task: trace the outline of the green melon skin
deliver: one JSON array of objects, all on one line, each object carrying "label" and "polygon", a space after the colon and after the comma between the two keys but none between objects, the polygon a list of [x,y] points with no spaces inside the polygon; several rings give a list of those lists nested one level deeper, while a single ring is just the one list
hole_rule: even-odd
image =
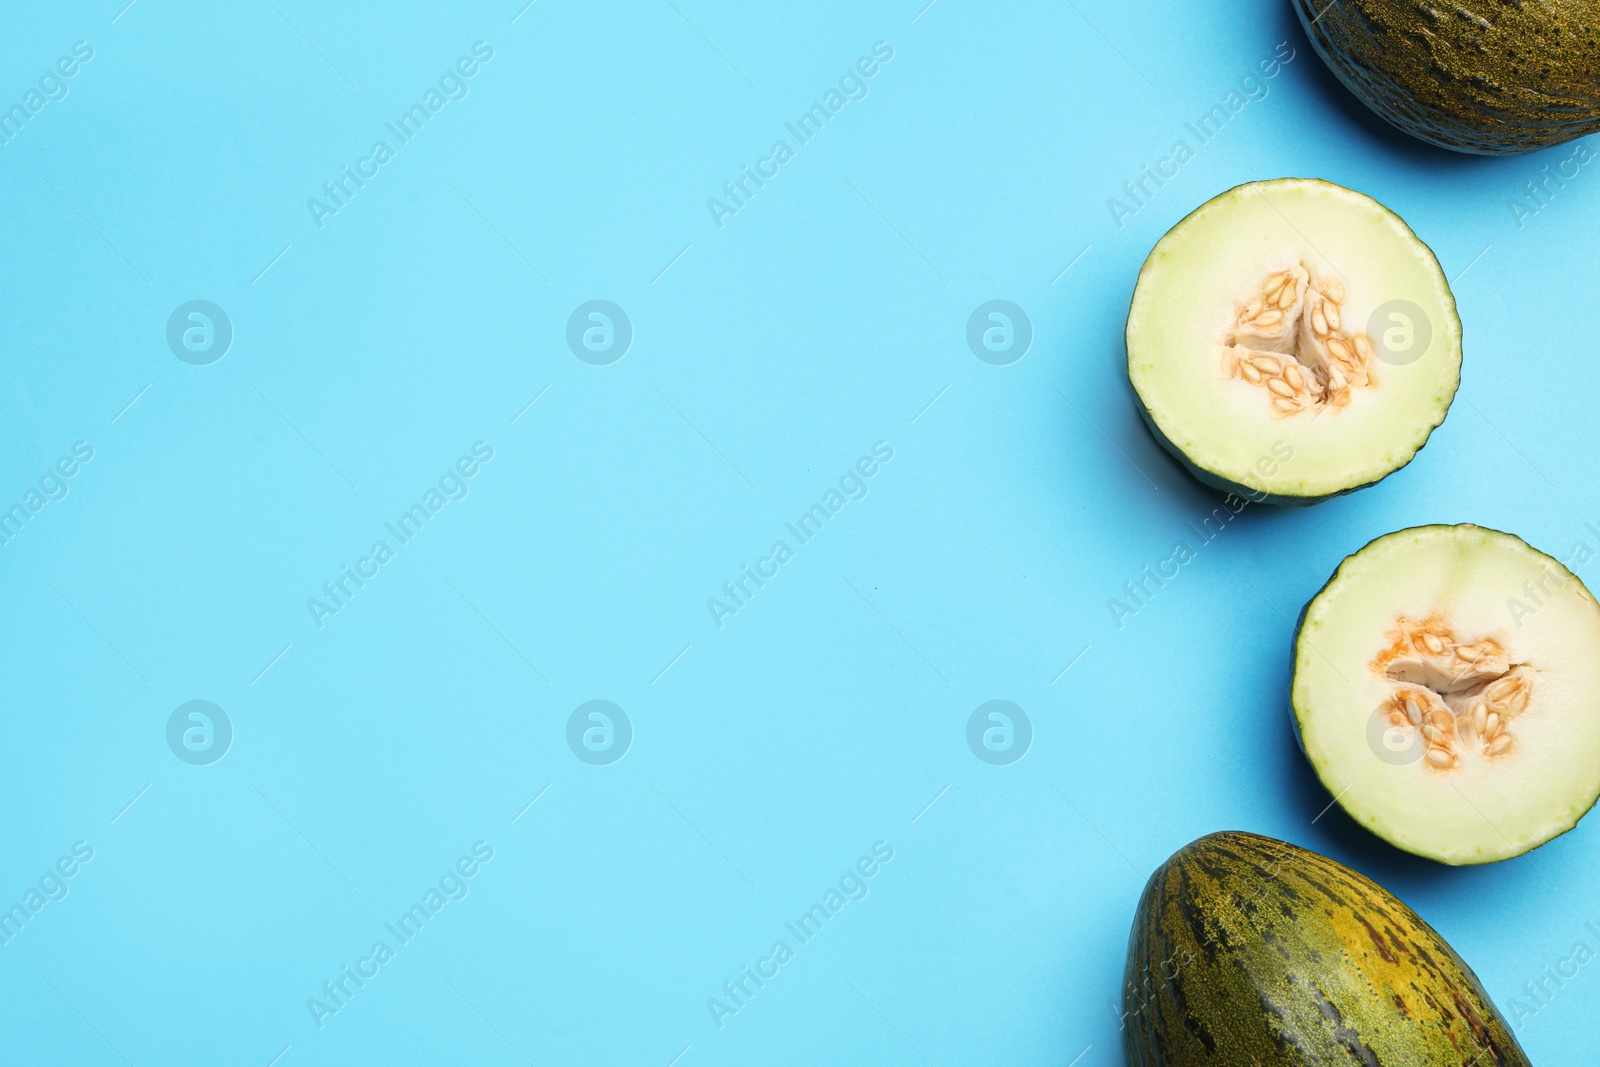
[{"label": "green melon skin", "polygon": [[1499,155],[1526,153],[1568,141],[1600,129],[1600,2],[1593,0],[1386,0],[1292,0],[1313,47],[1341,82],[1380,116],[1407,133],[1438,146],[1465,153]]},{"label": "green melon skin", "polygon": [[1240,832],[1210,834],[1182,848],[1153,874],[1143,892],[1130,937],[1123,998],[1124,1049],[1129,1067],[1530,1067],[1530,1062],[1472,971],[1436,932],[1396,897],[1359,873],[1316,853],[1271,838]]}]

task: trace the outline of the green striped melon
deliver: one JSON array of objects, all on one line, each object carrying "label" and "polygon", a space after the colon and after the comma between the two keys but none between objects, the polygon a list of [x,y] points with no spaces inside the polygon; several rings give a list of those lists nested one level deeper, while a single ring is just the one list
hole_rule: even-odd
[{"label": "green striped melon", "polygon": [[1342,83],[1379,115],[1412,136],[1460,152],[1495,155],[1531,152],[1600,131],[1600,3],[1592,0],[1462,0],[1447,5],[1426,0],[1292,0],[1313,47]]},{"label": "green striped melon", "polygon": [[1123,1000],[1124,1039],[1129,1067],[1526,1067],[1530,1063],[1473,972],[1434,930],[1397,898],[1361,874],[1319,854],[1274,839],[1241,832],[1211,834],[1182,848],[1152,875],[1141,898],[1130,939]]}]

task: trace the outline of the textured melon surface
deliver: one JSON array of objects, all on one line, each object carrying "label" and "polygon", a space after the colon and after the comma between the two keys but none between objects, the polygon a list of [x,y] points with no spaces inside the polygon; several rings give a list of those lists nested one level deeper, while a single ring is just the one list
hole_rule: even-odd
[{"label": "textured melon surface", "polygon": [[[1217,488],[1275,502],[1309,503],[1373,483],[1409,462],[1444,418],[1459,384],[1461,328],[1446,278],[1432,253],[1395,214],[1363,194],[1317,179],[1281,179],[1245,184],[1210,200],[1170,230],[1152,250],[1138,278],[1127,326],[1128,373],[1145,418],[1158,439],[1202,480]],[[1385,338],[1411,343],[1403,359],[1390,360]]]},{"label": "textured melon surface", "polygon": [[1517,856],[1572,828],[1600,796],[1600,608],[1581,581],[1564,566],[1511,535],[1472,525],[1418,527],[1383,536],[1344,560],[1331,580],[1305,608],[1295,645],[1292,705],[1301,745],[1323,783],[1354,819],[1402,849],[1449,864],[1477,864]]},{"label": "textured melon surface", "polygon": [[1129,1067],[1526,1067],[1530,1063],[1473,972],[1429,925],[1382,887],[1331,859],[1290,844],[1251,834],[1231,832],[1204,837],[1179,851],[1152,875],[1139,904],[1129,943],[1123,999],[1124,1043]]},{"label": "textured melon surface", "polygon": [[1600,129],[1600,4],[1592,0],[1462,0],[1449,4],[1417,0],[1293,0],[1301,21],[1315,49],[1337,77],[1375,112],[1405,132],[1442,147],[1477,154],[1523,153],[1565,142]]}]

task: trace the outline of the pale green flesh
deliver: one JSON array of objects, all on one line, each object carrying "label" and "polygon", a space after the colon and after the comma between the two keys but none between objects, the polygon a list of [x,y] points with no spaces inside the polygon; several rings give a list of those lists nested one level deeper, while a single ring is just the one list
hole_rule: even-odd
[{"label": "pale green flesh", "polygon": [[[1222,479],[1274,497],[1319,498],[1371,484],[1409,462],[1447,412],[1459,381],[1461,329],[1448,284],[1433,254],[1397,216],[1369,197],[1317,179],[1282,179],[1243,185],[1211,200],[1171,230],[1153,249],[1141,272],[1130,311],[1127,340],[1130,379],[1148,415],[1171,446],[1194,465]],[[1432,340],[1425,354],[1406,365],[1374,362],[1375,386],[1357,390],[1349,406],[1279,418],[1272,415],[1269,395],[1256,386],[1223,374],[1218,346],[1240,305],[1255,295],[1264,276],[1296,263],[1304,264],[1314,275],[1341,277],[1347,289],[1345,324],[1363,331],[1374,311],[1393,299],[1409,301],[1430,319]]]},{"label": "pale green flesh", "polygon": [[[1477,864],[1515,857],[1572,828],[1600,796],[1600,607],[1570,570],[1511,535],[1471,525],[1418,527],[1385,536],[1345,560],[1325,589],[1308,606],[1296,644],[1292,702],[1302,747],[1323,783],[1356,821],[1405,850],[1450,864]],[[1444,617],[1462,640],[1495,639],[1515,662],[1526,662],[1537,671],[1528,708],[1513,720],[1514,745],[1507,755],[1489,760],[1473,745],[1464,745],[1459,766],[1441,774],[1420,761],[1395,765],[1375,753],[1368,729],[1374,712],[1396,688],[1371,666],[1397,617],[1422,618],[1436,613]]]}]

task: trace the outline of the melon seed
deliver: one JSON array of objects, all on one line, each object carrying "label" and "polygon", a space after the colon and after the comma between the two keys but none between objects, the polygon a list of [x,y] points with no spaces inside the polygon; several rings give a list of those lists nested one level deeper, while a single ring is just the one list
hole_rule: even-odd
[{"label": "melon seed", "polygon": [[1257,294],[1237,310],[1236,325],[1221,338],[1227,375],[1267,389],[1273,415],[1290,415],[1305,411],[1347,407],[1352,401],[1352,389],[1376,384],[1369,371],[1373,347],[1366,335],[1342,333],[1342,305],[1346,289],[1340,278],[1315,276],[1303,263],[1269,273],[1261,283]]},{"label": "melon seed", "polygon": [[1369,665],[1376,674],[1389,681],[1405,683],[1405,687],[1395,689],[1383,708],[1393,729],[1416,728],[1425,747],[1426,765],[1438,772],[1459,768],[1462,758],[1454,748],[1455,739],[1475,736],[1484,759],[1505,755],[1514,749],[1509,721],[1530,707],[1534,667],[1514,663],[1504,648],[1492,638],[1460,641],[1445,618],[1432,614],[1420,622],[1401,616],[1385,638],[1390,643]]},{"label": "melon seed", "polygon": [[1486,691],[1485,696],[1491,704],[1503,702],[1517,687],[1517,680],[1510,677],[1503,677],[1490,685]]}]

